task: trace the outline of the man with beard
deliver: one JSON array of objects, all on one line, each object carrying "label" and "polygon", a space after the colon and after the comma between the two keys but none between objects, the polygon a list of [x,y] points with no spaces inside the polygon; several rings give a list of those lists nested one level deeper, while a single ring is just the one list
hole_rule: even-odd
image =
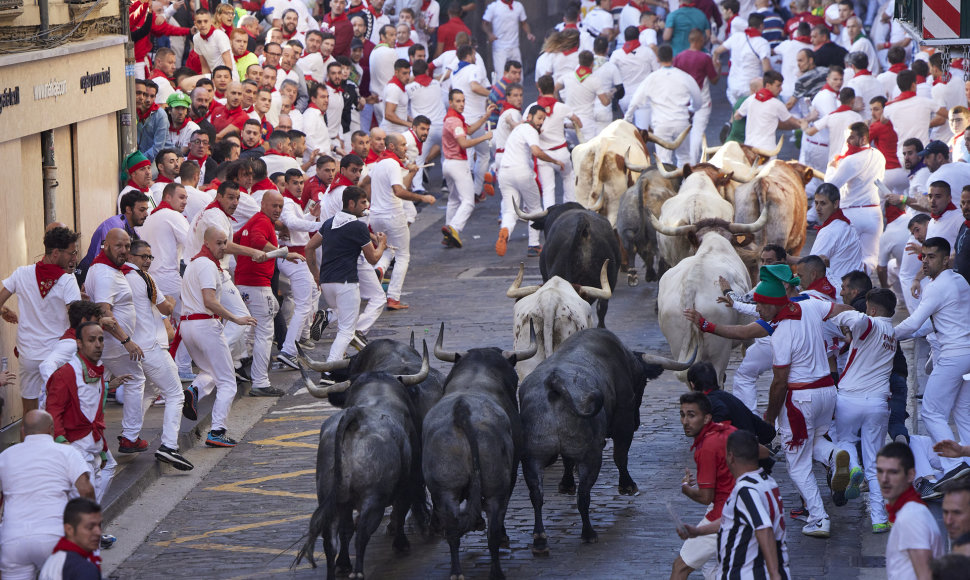
[{"label": "man with beard", "polygon": [[954,244],[954,258],[953,267],[954,271],[960,274],[970,283],[970,186],[965,186],[961,192],[960,207],[964,220],[960,228]]},{"label": "man with beard", "polygon": [[166,101],[169,115],[169,124],[164,147],[177,149],[183,155],[187,150],[192,134],[199,129],[198,125],[189,118],[189,114],[191,106],[191,99],[184,93],[180,91],[171,94]]},{"label": "man with beard", "polygon": [[162,149],[155,158],[155,162],[158,173],[157,178],[150,188],[149,194],[152,199],[152,206],[156,208],[162,200],[162,193],[166,185],[174,182],[178,177],[182,159],[180,154],[175,149]]},{"label": "man with beard", "polygon": [[214,107],[209,116],[209,120],[217,132],[216,139],[220,140],[231,133],[239,133],[250,116],[243,110],[242,101],[244,93],[242,83],[232,82],[227,88],[225,106]]},{"label": "man with beard", "polygon": [[157,86],[154,82],[138,79],[136,83],[136,111],[138,119],[137,132],[138,149],[149,158],[153,158],[164,145],[167,135],[169,124],[168,117],[155,101]]},{"label": "man with beard", "polygon": [[350,50],[350,43],[354,35],[354,27],[350,22],[346,11],[347,7],[347,0],[332,0],[330,3],[331,12],[322,18],[322,23],[329,27],[334,37],[335,41],[333,53],[338,56],[349,56]]},{"label": "man with beard", "polygon": [[241,134],[241,148],[240,157],[261,157],[267,153],[262,146],[263,140],[261,135],[260,122],[254,119],[250,119],[246,121]]}]

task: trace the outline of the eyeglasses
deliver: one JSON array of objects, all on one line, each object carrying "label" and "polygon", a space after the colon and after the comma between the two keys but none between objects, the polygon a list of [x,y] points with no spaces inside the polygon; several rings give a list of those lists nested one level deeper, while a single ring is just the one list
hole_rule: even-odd
[{"label": "eyeglasses", "polygon": [[139,258],[146,259],[150,261],[155,259],[156,258],[152,255],[148,254],[142,254],[138,255],[134,254],[129,254],[130,257],[134,257]]},{"label": "eyeglasses", "polygon": [[265,52],[265,55],[270,56],[280,57],[282,56],[282,52]]},{"label": "eyeglasses", "polygon": [[191,140],[190,143],[193,144],[199,144],[207,146],[209,145],[209,141],[205,140],[206,141],[195,139],[197,140]]}]

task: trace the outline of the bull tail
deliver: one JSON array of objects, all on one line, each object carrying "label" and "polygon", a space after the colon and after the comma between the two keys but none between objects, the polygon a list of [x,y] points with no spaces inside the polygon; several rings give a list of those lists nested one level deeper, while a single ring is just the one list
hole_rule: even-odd
[{"label": "bull tail", "polygon": [[[589,229],[590,225],[588,219],[579,219],[574,235],[572,236],[570,252],[566,255],[573,256],[581,255],[580,250],[584,244],[589,244],[589,239],[591,235]],[[574,273],[575,265],[571,259],[567,264],[569,276],[565,278],[573,283],[581,283],[576,278]],[[598,264],[597,267],[598,269],[603,264]]]},{"label": "bull tail", "polygon": [[543,338],[544,358],[547,359],[551,357],[553,353],[555,338],[554,334],[555,316],[545,316],[542,322],[543,326],[542,330],[543,334]]},{"label": "bull tail", "polygon": [[463,399],[458,399],[453,409],[453,418],[455,426],[464,433],[470,448],[472,464],[472,470],[469,487],[466,509],[459,517],[459,531],[463,534],[473,529],[481,514],[481,501],[482,495],[481,472],[479,449],[476,433],[471,422],[471,410],[467,402]]},{"label": "bull tail", "polygon": [[571,412],[580,417],[591,417],[595,415],[602,409],[603,403],[603,396],[594,397],[589,402],[589,408],[582,411],[559,375],[554,373],[546,380],[546,384],[549,389],[560,397],[567,405]]}]

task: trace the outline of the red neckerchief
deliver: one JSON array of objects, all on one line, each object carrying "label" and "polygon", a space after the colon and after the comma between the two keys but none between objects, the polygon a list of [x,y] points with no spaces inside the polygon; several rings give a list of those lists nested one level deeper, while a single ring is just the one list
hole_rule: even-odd
[{"label": "red neckerchief", "polygon": [[219,26],[224,32],[227,36],[231,36],[232,30],[233,30],[233,26],[232,25],[228,25],[220,24]]},{"label": "red neckerchief", "polygon": [[342,187],[346,187],[355,186],[356,184],[348,178],[342,174],[338,173],[335,178],[328,187],[325,193],[329,193],[335,189]]},{"label": "red neckerchief", "polygon": [[847,224],[851,225],[850,221],[844,214],[840,208],[832,213],[829,217],[820,227],[820,229],[825,227],[830,224],[835,220],[839,220],[843,221]]},{"label": "red neckerchief", "polygon": [[60,341],[61,340],[76,340],[76,331],[72,328],[68,328],[61,337]]},{"label": "red neckerchief", "polygon": [[381,15],[381,13],[376,11],[374,8],[367,3],[363,2],[355,7],[353,6],[348,7],[347,12],[352,14],[363,11],[366,8],[375,18],[379,18]]},{"label": "red neckerchief", "polygon": [[762,102],[766,102],[770,100],[775,96],[768,88],[763,88],[755,93],[755,97],[757,101]]},{"label": "red neckerchief", "polygon": [[284,32],[283,32],[281,28],[281,34],[285,40],[291,40],[298,32],[295,28],[294,31],[288,35]]},{"label": "red neckerchief", "polygon": [[429,86],[433,79],[430,75],[425,74],[423,75],[419,75],[415,76],[413,80],[420,85],[425,87]]},{"label": "red neckerchief", "polygon": [[838,107],[834,110],[830,114],[838,113],[852,110],[852,107],[849,105],[845,105],[843,104]]},{"label": "red neckerchief", "polygon": [[[868,145],[864,147],[849,145],[847,143],[847,148],[845,153],[837,156],[833,161],[833,165],[837,166],[840,161],[845,158],[849,156],[860,152],[869,149]],[[844,106],[842,107],[847,107],[843,110],[849,110],[850,107]],[[839,112],[838,108],[837,110],[833,112]]]},{"label": "red neckerchief", "polygon": [[192,260],[202,257],[210,259],[214,263],[215,263],[219,271],[222,272],[221,263],[215,259],[210,250],[204,244],[200,249],[199,253],[194,256]]},{"label": "red neckerchief", "polygon": [[142,112],[140,109],[136,110],[137,115],[140,122],[145,122],[151,115],[153,113],[159,109],[159,105],[153,102],[150,108],[146,112]]},{"label": "red neckerchief", "polygon": [[826,82],[822,88],[822,90],[827,90],[837,95],[838,95],[838,91],[837,91],[833,88]]},{"label": "red neckerchief", "polygon": [[46,263],[41,260],[35,264],[35,275],[41,297],[44,299],[56,284],[60,277],[66,274],[65,270],[55,264]]},{"label": "red neckerchief", "polygon": [[324,113],[316,104],[311,101],[310,102],[307,108],[309,109],[313,109],[317,110],[323,115]]},{"label": "red neckerchief", "polygon": [[279,151],[271,148],[265,152],[265,156],[274,155],[293,158],[293,156]]},{"label": "red neckerchief", "polygon": [[912,91],[904,91],[896,98],[891,100],[886,103],[887,106],[891,104],[903,101],[912,98],[916,96],[916,92]]},{"label": "red neckerchief", "polygon": [[890,66],[889,68],[889,72],[896,73],[898,74],[900,72],[907,69],[907,65],[904,63],[898,63]]},{"label": "red neckerchief", "polygon": [[583,66],[581,66],[576,69],[575,73],[578,80],[581,82],[585,81],[593,72],[591,68]]},{"label": "red neckerchief", "polygon": [[207,34],[203,34],[200,30],[198,33],[200,35],[201,39],[205,41],[209,39],[211,37],[214,32],[216,28],[215,26],[211,26],[209,31]]},{"label": "red neckerchief", "polygon": [[564,22],[563,27],[564,30],[569,29],[574,29],[578,30],[578,25],[575,23],[565,23]]},{"label": "red neckerchief", "polygon": [[792,38],[796,41],[801,42],[807,44],[811,44],[810,37],[808,36],[795,36]]},{"label": "red neckerchief", "polygon": [[395,46],[397,48],[407,48],[412,46],[415,44],[414,41],[409,38],[407,42],[405,43],[396,43]]},{"label": "red neckerchief", "polygon": [[417,136],[412,127],[412,128],[409,128],[409,132],[411,133],[414,138],[416,145],[417,150],[419,155],[423,154],[422,153],[423,147],[423,141],[419,140]]},{"label": "red neckerchief", "polygon": [[157,69],[153,69],[151,78],[149,79],[164,78],[171,86],[173,83],[173,79],[168,77],[165,73]]},{"label": "red neckerchief", "polygon": [[404,85],[398,77],[394,76],[393,75],[388,84],[392,84],[398,87],[402,92],[406,92],[405,86]]},{"label": "red neckerchief", "polygon": [[502,104],[503,105],[501,111],[500,109],[499,116],[500,116],[509,110],[519,110],[518,108],[511,104],[506,101],[503,101]]},{"label": "red neckerchief", "polygon": [[796,303],[789,301],[779,310],[777,315],[769,322],[773,325],[775,325],[784,320],[800,320],[802,312],[800,306]]},{"label": "red neckerchief", "polygon": [[432,1],[433,0],[424,0],[422,4],[421,9],[422,12],[427,10],[430,5]]},{"label": "red neckerchief", "polygon": [[76,553],[80,555],[95,565],[100,572],[101,566],[101,558],[92,552],[88,552],[79,546],[68,540],[64,537],[61,537],[53,549],[52,554],[60,551]]},{"label": "red neckerchief", "polygon": [[694,441],[690,449],[693,450],[699,445],[710,435],[726,432],[731,432],[737,429],[726,422],[716,422],[712,421],[706,424],[694,439]]},{"label": "red neckerchief", "polygon": [[747,37],[752,38],[760,37],[762,33],[758,30],[754,28],[749,27],[744,30]]},{"label": "red neckerchief", "polygon": [[300,199],[292,194],[287,190],[286,191],[285,187],[281,194],[286,198],[289,198],[293,201],[299,206],[300,204]]},{"label": "red neckerchief", "polygon": [[623,49],[626,54],[630,54],[640,46],[640,43],[638,39],[627,41],[623,44]]},{"label": "red neckerchief", "polygon": [[911,502],[915,502],[922,505],[926,505],[917,491],[910,485],[894,502],[887,503],[886,505],[889,521],[894,524],[897,515],[904,505]]},{"label": "red neckerchief", "polygon": [[245,57],[251,53],[247,49],[244,53],[238,56],[234,56],[234,60],[238,62],[241,59]]},{"label": "red neckerchief", "polygon": [[386,149],[383,154],[381,160],[388,159],[392,159],[395,161],[403,168],[405,167],[403,163],[399,157],[392,151],[390,149]]},{"label": "red neckerchief", "polygon": [[183,120],[182,124],[180,126],[176,126],[170,123],[169,132],[176,134],[180,132],[186,126],[190,119],[188,114]]},{"label": "red neckerchief", "polygon": [[381,159],[381,154],[376,153],[373,149],[369,149],[367,155],[365,159],[365,166],[378,161]]},{"label": "red neckerchief", "polygon": [[261,191],[278,191],[278,189],[274,183],[267,177],[253,185],[250,191],[252,192]]},{"label": "red neckerchief", "polygon": [[194,161],[198,164],[200,168],[205,166],[205,162],[206,162],[209,156],[201,157],[197,157],[190,153],[186,156],[186,160]]},{"label": "red neckerchief", "polygon": [[163,209],[170,209],[175,211],[169,202],[163,200],[157,207],[150,212],[150,215],[152,215],[159,211]]},{"label": "red neckerchief", "polygon": [[865,76],[871,76],[871,71],[867,69],[859,69],[855,74],[856,77]]},{"label": "red neckerchief", "polygon": [[806,290],[815,290],[829,297],[835,302],[837,296],[836,289],[831,284],[825,276],[819,278],[806,288]]},{"label": "red neckerchief", "polygon": [[920,84],[924,84],[926,81],[926,77],[922,75],[916,75],[916,81],[918,85]]},{"label": "red neckerchief", "polygon": [[933,79],[933,86],[940,84],[947,84],[950,79],[950,73],[946,72],[937,77]]},{"label": "red neckerchief", "polygon": [[551,115],[554,109],[556,103],[558,102],[554,96],[540,96],[537,100],[537,104],[542,107],[546,110],[547,115]]},{"label": "red neckerchief", "polygon": [[266,139],[274,130],[273,126],[269,123],[268,119],[264,116],[260,121],[261,132],[263,139]]},{"label": "red neckerchief", "polygon": [[515,0],[502,0],[502,3],[506,4],[509,7],[510,11],[513,10],[513,1]]},{"label": "red neckerchief", "polygon": [[130,179],[126,182],[126,186],[129,186],[134,188],[146,194],[149,190],[149,188],[143,188],[139,186],[134,182]]},{"label": "red neckerchief", "polygon": [[[454,110],[453,108],[449,107],[446,113],[446,118],[457,118],[461,120],[464,129],[467,131],[468,126],[463,115]],[[370,157],[370,155],[367,156]]]},{"label": "red neckerchief", "polygon": [[939,220],[946,212],[957,209],[955,205],[951,201],[946,207],[942,213],[938,214],[931,213],[931,217],[935,220]]},{"label": "red neckerchief", "polygon": [[579,48],[578,45],[577,47],[567,50],[563,51],[562,55],[567,56],[577,52]]},{"label": "red neckerchief", "polygon": [[[215,200],[205,207],[203,211],[209,210],[210,209],[217,208],[224,213],[227,217],[233,221],[237,221],[235,217],[225,212],[225,211],[218,202],[219,201]],[[204,245],[203,247],[204,251],[205,249]]]},{"label": "red neckerchief", "polygon": [[[78,353],[79,359],[83,362],[85,367],[84,378],[85,383],[90,383],[102,378],[104,373],[104,366],[95,365],[79,352]],[[100,438],[97,433],[94,434],[95,440],[97,442]]]},{"label": "red neckerchief", "polygon": [[[250,114],[254,112],[255,111],[254,106],[254,104],[252,105],[246,109],[242,109],[243,112],[247,114]],[[241,104],[240,107],[241,109]]]},{"label": "red neckerchief", "polygon": [[108,266],[125,274],[126,274],[134,269],[124,264],[120,266],[115,265],[106,255],[103,248],[96,256],[92,262],[92,265],[97,264],[103,264]]},{"label": "red neckerchief", "polygon": [[167,184],[170,183],[174,183],[174,181],[160,173],[159,173],[155,181],[155,183],[163,183]]},{"label": "red neckerchief", "polygon": [[326,16],[326,20],[331,24],[348,19],[347,12],[345,11],[338,16],[334,16],[332,12]]},{"label": "red neckerchief", "polygon": [[332,84],[330,80],[328,79],[326,83],[327,86],[337,93],[342,93],[345,91],[344,90],[341,85],[336,85]]}]

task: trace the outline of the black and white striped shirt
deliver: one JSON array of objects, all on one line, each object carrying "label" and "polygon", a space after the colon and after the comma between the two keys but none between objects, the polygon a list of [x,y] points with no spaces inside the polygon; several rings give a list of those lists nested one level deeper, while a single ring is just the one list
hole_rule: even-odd
[{"label": "black and white striped shirt", "polygon": [[790,578],[782,500],[778,486],[774,479],[759,469],[739,476],[722,512],[720,528],[718,532],[718,562],[717,579],[758,580],[767,579],[769,575],[755,534],[758,529],[771,528],[776,542],[777,558],[782,578],[786,580]]}]

